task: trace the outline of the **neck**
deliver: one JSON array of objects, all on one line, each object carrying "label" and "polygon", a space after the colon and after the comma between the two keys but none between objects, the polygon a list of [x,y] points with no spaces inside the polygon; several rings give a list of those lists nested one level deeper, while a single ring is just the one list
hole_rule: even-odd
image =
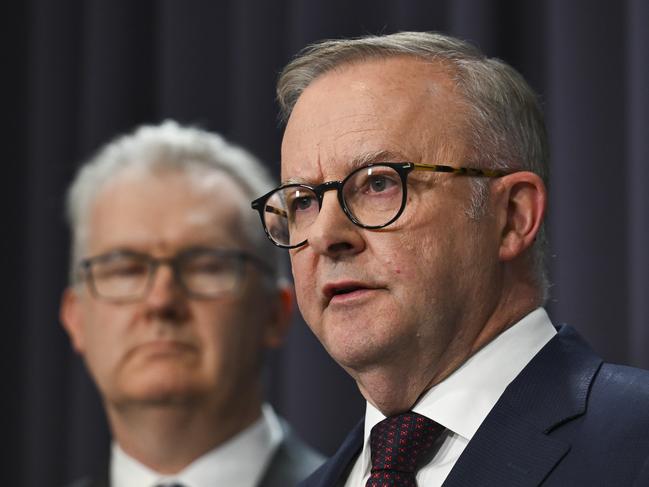
[{"label": "neck", "polygon": [[[532,284],[519,284],[509,292],[502,295],[495,305],[489,309],[470,315],[459,329],[461,332],[450,338],[443,350],[438,354],[423,352],[419,354],[411,353],[386,363],[376,364],[361,371],[348,370],[356,382],[365,399],[387,416],[397,414],[411,409],[422,395],[435,385],[441,382],[454,372],[469,358],[503,332],[539,306],[541,301],[537,287]],[[430,351],[430,344],[423,344],[422,351],[427,345]]]},{"label": "neck", "polygon": [[107,404],[108,417],[114,439],[126,453],[147,467],[162,474],[176,474],[201,456],[222,444],[253,423],[261,414],[261,399],[249,402],[243,407],[239,404],[237,410],[226,414],[211,403],[201,404],[138,404],[116,405]]}]

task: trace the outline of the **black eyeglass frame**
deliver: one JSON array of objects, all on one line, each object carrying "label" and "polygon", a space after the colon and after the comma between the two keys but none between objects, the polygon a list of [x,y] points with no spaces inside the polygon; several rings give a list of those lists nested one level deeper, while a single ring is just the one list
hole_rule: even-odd
[{"label": "black eyeglass frame", "polygon": [[[266,203],[275,192],[288,188],[304,188],[314,193],[318,199],[319,211],[321,209],[324,193],[331,190],[336,190],[338,201],[343,211],[350,221],[361,228],[370,229],[379,229],[384,228],[396,221],[404,211],[407,199],[407,177],[413,170],[419,170],[432,172],[449,173],[474,177],[482,177],[497,178],[516,172],[516,170],[508,170],[466,167],[456,167],[445,165],[440,165],[406,162],[378,162],[365,165],[354,170],[341,181],[327,181],[315,186],[298,183],[283,184],[251,202],[251,208],[259,213],[262,225],[267,236],[272,243],[280,248],[291,249],[306,245],[308,238],[295,245],[282,245],[273,239],[267,227],[264,216],[264,212],[270,212],[286,217],[285,211],[274,207],[267,207]],[[377,166],[390,167],[398,173],[402,184],[402,199],[400,208],[393,218],[383,225],[366,225],[358,221],[351,212],[345,203],[342,189],[346,182],[358,172]]]},{"label": "black eyeglass frame", "polygon": [[[194,247],[182,251],[170,257],[157,258],[145,253],[126,250],[116,250],[83,259],[79,261],[79,268],[91,293],[95,298],[114,303],[130,303],[143,300],[150,292],[158,268],[163,265],[168,265],[172,271],[174,283],[180,287],[185,295],[194,299],[214,299],[222,294],[204,294],[195,292],[188,288],[182,276],[182,262],[195,255],[209,253],[228,259],[236,259],[237,282],[240,282],[243,272],[243,266],[248,262],[255,264],[262,271],[270,275],[275,274],[270,266],[258,257],[250,253],[239,250],[198,247]],[[140,258],[147,267],[146,285],[141,292],[130,297],[122,297],[118,298],[105,296],[98,291],[92,269],[93,263],[109,260],[120,255]]]}]

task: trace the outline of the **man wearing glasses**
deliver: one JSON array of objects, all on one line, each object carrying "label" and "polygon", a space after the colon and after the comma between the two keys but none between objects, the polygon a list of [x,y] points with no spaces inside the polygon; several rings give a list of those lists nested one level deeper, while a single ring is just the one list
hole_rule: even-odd
[{"label": "man wearing glasses", "polygon": [[320,462],[320,456],[297,439],[262,399],[260,375],[264,350],[278,346],[284,338],[290,318],[291,290],[282,280],[277,255],[270,251],[253,213],[246,209],[251,196],[273,187],[265,170],[252,156],[211,133],[167,122],[159,126],[146,126],[107,145],[80,170],[68,193],[68,215],[73,235],[71,282],[62,299],[61,318],[74,346],[84,360],[102,396],[114,441],[108,473],[98,478],[80,481],[77,486],[146,487],[169,485],[190,487],[235,486],[291,486],[311,472]]},{"label": "man wearing glasses", "polygon": [[367,402],[366,415],[332,458],[302,485],[309,486],[426,486],[649,485],[649,373],[603,363],[570,327],[554,327],[543,307],[549,289],[544,264],[546,245],[542,225],[547,202],[548,151],[543,119],[535,95],[517,72],[499,60],[488,58],[467,43],[444,35],[415,32],[318,43],[304,50],[282,71],[277,88],[286,126],[282,148],[282,186],[253,201],[270,240],[290,253],[299,309],[328,352],[354,378]]}]

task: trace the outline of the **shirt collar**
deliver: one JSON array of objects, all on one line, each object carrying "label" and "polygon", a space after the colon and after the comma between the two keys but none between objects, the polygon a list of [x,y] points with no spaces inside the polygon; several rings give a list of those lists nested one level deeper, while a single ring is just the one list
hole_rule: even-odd
[{"label": "shirt collar", "polygon": [[[544,308],[537,308],[498,336],[471,357],[448,377],[425,393],[415,405],[413,411],[432,419],[467,440],[471,439],[509,384],[556,333],[555,329]],[[367,445],[372,427],[386,417],[368,401],[366,410],[365,427],[365,442]]]},{"label": "shirt collar", "polygon": [[259,482],[276,449],[283,440],[284,434],[278,418],[270,405],[263,404],[261,417],[254,423],[226,442],[201,456],[176,475],[170,476],[163,476],[147,467],[125,453],[115,441],[112,447],[111,470],[111,487],[147,487],[162,483],[179,482],[188,487],[210,487],[214,485],[236,485],[244,487],[253,487]]}]

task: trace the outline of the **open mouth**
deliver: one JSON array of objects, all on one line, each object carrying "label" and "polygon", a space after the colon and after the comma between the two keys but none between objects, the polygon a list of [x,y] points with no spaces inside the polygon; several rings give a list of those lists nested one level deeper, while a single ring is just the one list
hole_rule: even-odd
[{"label": "open mouth", "polygon": [[334,289],[332,293],[332,297],[351,293],[360,290],[367,289],[369,289],[364,287],[358,286],[348,286],[350,287],[345,287]]},{"label": "open mouth", "polygon": [[328,304],[332,301],[341,301],[348,298],[352,298],[363,294],[368,291],[374,290],[375,288],[362,283],[352,282],[342,282],[340,283],[332,284],[325,286],[323,293]]}]

